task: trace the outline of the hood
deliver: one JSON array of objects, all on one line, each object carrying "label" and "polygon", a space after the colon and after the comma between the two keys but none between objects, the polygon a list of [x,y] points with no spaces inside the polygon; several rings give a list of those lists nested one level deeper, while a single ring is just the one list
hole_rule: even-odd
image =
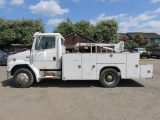
[{"label": "hood", "polygon": [[29,49],[28,51],[21,52],[16,54],[10,55],[8,58],[7,63],[13,60],[14,59],[16,59],[16,61],[19,60],[23,60],[29,62],[30,53]]},{"label": "hood", "polygon": [[25,56],[29,55],[28,56],[30,55],[30,51],[29,50],[27,51],[21,52],[8,56],[11,57],[16,57]]}]

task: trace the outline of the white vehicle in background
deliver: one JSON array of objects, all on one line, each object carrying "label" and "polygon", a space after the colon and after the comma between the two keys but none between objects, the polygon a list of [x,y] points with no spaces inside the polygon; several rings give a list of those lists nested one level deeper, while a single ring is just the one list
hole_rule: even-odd
[{"label": "white vehicle in background", "polygon": [[138,53],[136,52],[140,53],[140,58],[145,57],[150,58],[150,52],[147,52],[145,48],[135,48],[134,47],[133,52]]},{"label": "white vehicle in background", "polygon": [[123,43],[111,45],[115,47],[113,48],[104,47],[107,45],[91,43],[89,44],[83,44],[92,47],[93,46],[97,47],[98,45],[107,49],[110,49],[114,52],[110,53],[98,53],[97,50],[94,54],[92,51],[92,48],[90,53],[66,53],[64,44],[65,40],[61,34],[57,33],[35,33],[31,51],[27,51],[16,54],[8,57],[7,66],[7,73],[8,79],[13,77],[14,84],[18,87],[24,88],[32,86],[33,81],[39,82],[43,79],[58,79],[66,81],[67,80],[99,80],[101,84],[105,87],[115,87],[119,83],[120,79],[137,78],[153,78],[153,65],[139,65],[139,53],[121,53],[123,50]]}]

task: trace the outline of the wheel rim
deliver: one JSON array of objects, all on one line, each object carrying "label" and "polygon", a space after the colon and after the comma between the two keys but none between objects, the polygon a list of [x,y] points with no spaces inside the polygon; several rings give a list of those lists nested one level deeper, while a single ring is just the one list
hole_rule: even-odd
[{"label": "wheel rim", "polygon": [[27,74],[25,73],[21,73],[17,75],[17,79],[16,79],[18,83],[18,84],[23,85],[27,84],[29,80],[29,78]]},{"label": "wheel rim", "polygon": [[115,80],[115,75],[112,73],[107,73],[104,78],[106,83],[108,84],[112,84]]}]

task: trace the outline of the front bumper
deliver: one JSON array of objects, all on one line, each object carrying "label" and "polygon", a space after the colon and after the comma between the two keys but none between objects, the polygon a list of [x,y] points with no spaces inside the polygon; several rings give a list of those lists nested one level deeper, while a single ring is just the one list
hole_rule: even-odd
[{"label": "front bumper", "polygon": [[11,79],[13,76],[12,77],[11,72],[7,71],[7,79]]},{"label": "front bumper", "polygon": [[140,57],[150,57],[150,54],[140,54]]}]

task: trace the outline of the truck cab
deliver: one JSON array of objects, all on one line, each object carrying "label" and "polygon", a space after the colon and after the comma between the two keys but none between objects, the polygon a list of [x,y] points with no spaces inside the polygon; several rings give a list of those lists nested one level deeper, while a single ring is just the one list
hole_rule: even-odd
[{"label": "truck cab", "polygon": [[[63,36],[61,34],[57,33],[40,33],[38,32],[34,34],[33,38],[33,42],[32,47],[30,51],[21,52],[14,55],[12,55],[8,57],[7,66],[7,74],[8,78],[9,78],[13,77],[15,81],[15,85],[21,87],[27,87],[31,85],[33,80],[35,80],[38,82],[42,80],[40,79],[47,78],[60,78],[61,76],[62,54],[65,53],[65,40]],[[29,84],[25,84],[30,80],[28,79],[33,79]]]},{"label": "truck cab", "polygon": [[64,39],[59,33],[37,33],[39,34],[35,34],[34,37],[35,38],[33,43],[30,55],[30,64],[34,65],[36,67],[41,70],[56,70],[61,69],[61,61],[62,53],[64,53],[65,52]]}]

